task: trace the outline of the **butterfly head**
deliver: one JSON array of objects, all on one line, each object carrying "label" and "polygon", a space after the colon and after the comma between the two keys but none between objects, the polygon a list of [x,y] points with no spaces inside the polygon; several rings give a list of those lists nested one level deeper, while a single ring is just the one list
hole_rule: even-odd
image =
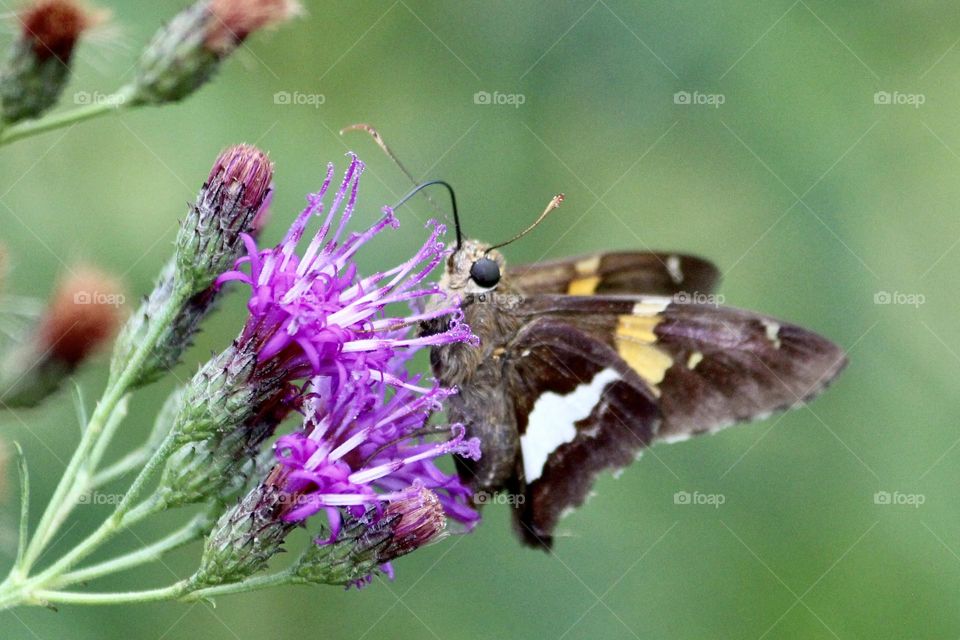
[{"label": "butterfly head", "polygon": [[465,239],[448,259],[442,285],[447,293],[461,296],[484,293],[496,289],[500,283],[505,267],[505,259],[499,251],[491,249],[489,245],[476,240]]}]

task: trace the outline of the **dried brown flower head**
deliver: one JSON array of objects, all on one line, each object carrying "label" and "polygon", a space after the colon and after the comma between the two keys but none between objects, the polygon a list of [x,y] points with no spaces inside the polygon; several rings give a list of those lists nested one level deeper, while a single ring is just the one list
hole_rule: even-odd
[{"label": "dried brown flower head", "polygon": [[24,39],[31,41],[34,54],[40,61],[54,56],[65,63],[69,61],[77,41],[83,32],[104,22],[109,16],[108,12],[89,8],[73,0],[36,0],[21,10],[18,17],[22,27]]},{"label": "dried brown flower head", "polygon": [[38,348],[45,354],[71,367],[76,365],[114,336],[123,318],[122,306],[124,298],[119,280],[113,276],[89,266],[81,266],[74,269],[62,279],[48,305],[37,332]]},{"label": "dried brown flower head", "polygon": [[219,52],[229,52],[255,31],[281,23],[299,14],[302,7],[294,0],[212,0],[210,7],[212,19],[208,27],[205,43],[211,50]]}]

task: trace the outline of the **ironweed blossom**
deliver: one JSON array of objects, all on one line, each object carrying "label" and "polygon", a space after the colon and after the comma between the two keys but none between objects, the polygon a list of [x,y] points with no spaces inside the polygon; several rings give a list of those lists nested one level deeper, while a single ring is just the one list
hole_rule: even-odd
[{"label": "ironweed blossom", "polygon": [[[362,586],[378,570],[392,576],[390,561],[441,537],[448,519],[456,520],[468,531],[480,518],[470,506],[471,491],[454,475],[445,474],[433,464],[436,458],[453,453],[476,459],[480,455],[478,439],[465,440],[463,426],[441,427],[426,425],[431,413],[442,408],[442,400],[454,392],[435,386],[420,389],[415,383],[393,388],[368,376],[356,377],[348,373],[345,378],[313,377],[303,400],[304,423],[301,431],[281,437],[275,446],[277,464],[259,485],[223,516],[207,542],[199,580],[206,583],[241,579],[263,567],[295,525],[318,513],[325,514],[330,534],[315,540],[320,549],[308,550],[299,561],[298,574],[307,581]],[[396,367],[391,375],[402,381],[407,377]]]},{"label": "ironweed blossom", "polygon": [[468,505],[470,492],[456,476],[443,473],[432,463],[435,458],[454,453],[473,459],[479,458],[479,440],[465,439],[463,425],[452,425],[449,440],[425,441],[423,436],[439,431],[425,424],[431,413],[442,409],[442,401],[455,391],[437,386],[414,390],[412,385],[398,387],[390,398],[386,398],[387,388],[381,383],[349,376],[345,379],[315,378],[305,402],[305,420],[303,430],[280,438],[276,444],[277,460],[285,469],[285,490],[298,497],[293,507],[283,516],[286,521],[300,521],[322,511],[327,515],[331,534],[319,543],[335,542],[342,525],[342,511],[355,518],[362,518],[372,507],[380,516],[387,505],[419,493],[420,486],[435,492],[447,515],[471,527],[479,517]]},{"label": "ironweed blossom", "polygon": [[[423,346],[477,341],[464,322],[456,300],[427,312],[392,318],[384,314],[387,306],[442,295],[436,283],[424,284],[424,280],[443,260],[446,248],[439,238],[446,228],[431,221],[429,238],[413,257],[394,268],[365,277],[359,275],[354,258],[360,248],[387,228],[399,226],[391,208],[384,208],[382,218],[366,231],[347,234],[345,229],[354,211],[363,163],[353,155],[328,211],[323,203],[335,174],[331,164],[320,191],[308,198],[308,206],[296,219],[280,245],[261,252],[251,237],[246,237],[248,256],[238,261],[238,269],[222,274],[217,283],[238,281],[250,286],[249,317],[237,343],[256,347],[258,363],[271,362],[282,367],[289,379],[305,379],[312,376],[360,377],[366,371],[372,379],[403,387],[408,384],[388,370],[397,352]],[[427,337],[409,337],[406,330],[418,326],[421,321],[448,317],[447,330]],[[296,250],[312,217],[322,217],[322,225],[299,256]]]},{"label": "ironweed blossom", "polygon": [[[398,225],[392,210],[386,208],[381,219],[366,231],[346,233],[355,208],[363,163],[353,155],[338,189],[328,198],[335,172],[331,164],[320,190],[308,198],[308,204],[278,246],[260,251],[251,235],[243,236],[249,254],[237,261],[236,268],[221,275],[217,284],[237,281],[250,286],[249,316],[239,337],[229,348],[206,364],[188,386],[173,433],[185,446],[170,459],[162,484],[172,491],[173,502],[195,501],[217,495],[226,487],[234,485],[239,468],[248,468],[251,457],[287,414],[319,393],[325,393],[331,379],[343,389],[375,382],[397,389],[399,398],[422,394],[431,401],[443,392],[422,388],[394,370],[399,355],[422,346],[477,340],[462,321],[457,301],[432,306],[431,311],[396,317],[386,314],[387,306],[442,295],[436,285],[423,282],[442,261],[446,250],[439,237],[445,228],[433,223],[427,240],[412,258],[393,268],[367,276],[360,275],[354,259],[360,249],[386,229]],[[426,319],[447,319],[446,330],[427,337],[409,337],[413,329]],[[320,218],[320,226],[305,249],[297,249],[312,218]],[[308,393],[299,385],[312,378],[313,382]]]}]

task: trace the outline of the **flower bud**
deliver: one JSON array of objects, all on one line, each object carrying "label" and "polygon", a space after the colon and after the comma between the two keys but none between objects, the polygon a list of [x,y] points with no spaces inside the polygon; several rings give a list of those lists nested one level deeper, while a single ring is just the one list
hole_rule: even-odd
[{"label": "flower bud", "polygon": [[212,284],[216,277],[232,267],[244,248],[241,234],[250,233],[262,227],[262,210],[269,201],[273,171],[273,166],[266,154],[251,145],[240,144],[229,148],[220,154],[179,232],[176,243],[178,273],[186,279],[198,281],[201,290]]},{"label": "flower bud", "polygon": [[211,78],[218,68],[221,61],[227,57],[254,31],[286,21],[299,12],[299,5],[292,0],[200,0],[182,11],[158,32],[143,53],[139,62],[135,87],[134,101],[143,104],[158,104],[179,100],[191,94]]},{"label": "flower bud", "polygon": [[260,446],[289,412],[290,406],[286,401],[287,389],[281,378],[270,374],[267,367],[257,367],[256,352],[235,344],[205,364],[185,388],[181,398],[179,411],[174,421],[172,434],[181,445],[167,460],[158,488],[167,506],[173,506],[201,502],[211,499],[225,499],[242,489],[257,468]]},{"label": "flower bud", "polygon": [[442,537],[446,524],[446,517],[438,495],[421,485],[415,488],[411,495],[392,502],[385,508],[383,518],[390,521],[391,535],[388,542],[379,552],[378,560],[383,564],[411,552]]},{"label": "flower bud", "polygon": [[273,478],[279,470],[275,470],[266,481],[257,486],[221,517],[206,541],[200,567],[195,576],[197,582],[204,585],[210,585],[241,580],[264,568],[271,557],[278,552],[286,536],[297,525],[281,519],[291,498]]},{"label": "flower bud", "polygon": [[388,562],[440,538],[443,534],[446,520],[442,505],[436,494],[422,486],[414,486],[410,495],[392,502],[379,517],[372,520],[368,516],[348,519],[340,535],[333,543],[312,545],[298,560],[294,567],[295,574],[302,581],[323,584],[336,584],[362,587],[369,583],[375,573],[381,572],[392,578],[392,568]]},{"label": "flower bud", "polygon": [[113,360],[113,372],[116,376],[129,361],[131,353],[145,340],[159,317],[174,316],[158,329],[162,332],[153,351],[141,367],[131,386],[142,386],[156,379],[175,366],[184,350],[189,346],[203,319],[214,304],[218,288],[215,279],[238,259],[244,248],[242,234],[258,235],[270,200],[273,168],[266,155],[251,145],[237,145],[221,153],[178,232],[176,255],[163,269],[152,291],[127,323],[118,339]]},{"label": "flower bud", "polygon": [[66,375],[70,373],[84,360],[114,336],[122,318],[122,306],[124,299],[119,280],[92,267],[80,266],[63,278],[31,336],[4,357],[0,374],[0,397],[9,406],[33,406],[54,391]]},{"label": "flower bud", "polygon": [[379,557],[392,538],[391,526],[392,520],[382,519],[373,522],[363,519],[353,519],[347,522],[340,536],[333,543],[321,545],[317,544],[310,545],[295,563],[293,569],[295,574],[299,580],[308,583],[353,586],[363,586],[368,584],[374,574],[381,570],[383,564]]},{"label": "flower bud", "polygon": [[37,117],[56,103],[69,77],[71,59],[76,43],[83,33],[106,19],[108,13],[88,9],[74,0],[34,0],[17,14],[20,31],[10,50],[0,78],[0,97],[2,101],[2,118],[5,123],[12,123],[27,118]]}]

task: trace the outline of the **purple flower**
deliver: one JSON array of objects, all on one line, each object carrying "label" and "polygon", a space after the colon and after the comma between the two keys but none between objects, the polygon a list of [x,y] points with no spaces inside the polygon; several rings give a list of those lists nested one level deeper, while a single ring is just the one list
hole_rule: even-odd
[{"label": "purple flower", "polygon": [[[374,521],[382,515],[385,506],[396,501],[408,500],[426,488],[436,494],[446,515],[471,529],[480,517],[469,505],[471,493],[456,476],[443,473],[433,464],[436,458],[453,453],[476,460],[480,454],[478,439],[465,439],[463,426],[438,427],[425,424],[432,413],[441,409],[443,399],[456,392],[435,385],[425,389],[417,386],[418,378],[390,390],[381,380],[348,376],[344,378],[315,377],[310,384],[310,390],[305,399],[305,420],[303,430],[280,438],[276,445],[276,458],[285,469],[285,490],[294,497],[292,508],[283,516],[286,521],[300,521],[324,510],[331,528],[331,538],[317,542],[323,544],[335,541],[341,529],[343,513],[356,519],[372,514]],[[448,431],[450,435],[446,440],[429,440],[425,436]],[[402,374],[390,374],[405,383]]]},{"label": "purple flower", "polygon": [[[365,232],[346,234],[345,229],[354,210],[363,163],[351,154],[351,162],[328,210],[324,201],[334,176],[331,163],[321,190],[308,198],[308,207],[297,217],[281,244],[272,249],[259,251],[252,237],[245,237],[249,255],[237,262],[237,268],[222,275],[217,283],[238,280],[250,285],[249,317],[238,342],[257,350],[258,366],[270,365],[270,370],[281,371],[288,381],[316,376],[336,376],[345,382],[347,378],[367,378],[401,386],[410,384],[388,371],[391,361],[399,352],[424,346],[476,340],[463,320],[456,299],[431,311],[400,317],[385,317],[384,308],[395,303],[411,303],[423,298],[442,295],[437,284],[424,284],[424,280],[445,257],[445,245],[438,238],[446,229],[431,220],[428,240],[411,259],[390,270],[365,277],[358,276],[354,257],[361,247],[384,230],[398,224],[391,208],[384,208],[382,218]],[[447,331],[426,337],[410,337],[409,329],[428,319],[449,317]],[[301,255],[296,249],[312,217],[323,217],[323,223]],[[248,265],[249,273],[239,269]]]},{"label": "purple flower", "polygon": [[[280,438],[274,451],[278,462],[263,480],[221,518],[208,539],[196,580],[207,585],[240,580],[264,568],[295,524],[323,511],[332,533],[308,548],[295,569],[302,580],[340,584],[354,583],[378,569],[390,574],[389,561],[441,536],[449,518],[471,528],[480,517],[470,506],[472,492],[454,475],[443,474],[433,463],[438,457],[454,453],[475,460],[480,454],[478,439],[466,439],[463,425],[436,427],[426,423],[453,391],[405,374],[405,363],[418,348],[457,342],[479,343],[463,321],[457,300],[446,300],[437,285],[423,282],[448,254],[439,237],[445,228],[432,222],[428,239],[410,260],[384,272],[360,276],[354,260],[361,246],[398,222],[390,209],[367,231],[347,234],[345,230],[354,210],[363,164],[352,154],[350,164],[328,208],[325,198],[333,179],[333,166],[328,167],[326,180],[276,248],[260,251],[251,237],[243,236],[249,255],[217,279],[217,285],[236,280],[250,285],[249,316],[237,341],[197,373],[173,428],[191,441],[170,457],[159,485],[182,503],[224,496],[289,410],[305,415],[303,430]],[[447,325],[443,332],[417,338],[420,323],[430,320]],[[321,225],[305,249],[297,250],[307,225],[316,215]],[[387,316],[387,306],[399,304],[413,308],[407,316]]]}]

